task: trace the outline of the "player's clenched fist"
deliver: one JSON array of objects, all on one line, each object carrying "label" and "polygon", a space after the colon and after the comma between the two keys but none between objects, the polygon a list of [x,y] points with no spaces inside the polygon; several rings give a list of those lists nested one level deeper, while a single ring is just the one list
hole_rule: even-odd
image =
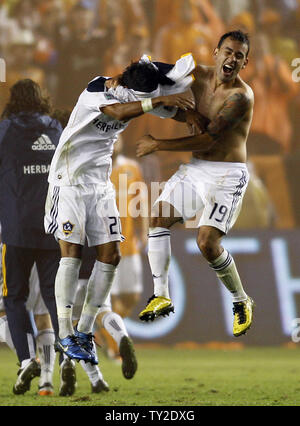
[{"label": "player's clenched fist", "polygon": [[158,141],[150,135],[144,135],[137,143],[136,153],[137,157],[142,157],[146,155],[150,154],[154,152],[158,149]]}]

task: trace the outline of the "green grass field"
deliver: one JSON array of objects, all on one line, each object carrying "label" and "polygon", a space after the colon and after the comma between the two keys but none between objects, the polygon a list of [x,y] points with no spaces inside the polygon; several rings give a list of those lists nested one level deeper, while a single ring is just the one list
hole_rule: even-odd
[{"label": "green grass field", "polygon": [[[139,364],[138,371],[134,379],[127,381],[122,377],[120,367],[106,360],[100,352],[101,367],[104,377],[110,383],[110,392],[101,394],[91,394],[88,380],[80,365],[77,366],[78,387],[73,397],[41,397],[36,394],[38,379],[33,380],[31,390],[22,396],[13,396],[12,389],[17,373],[16,358],[8,349],[0,347],[0,406],[123,406],[231,406],[235,405],[246,406],[261,406],[300,405],[300,349],[276,348],[249,348],[238,350],[211,350],[207,349],[185,350],[172,348],[154,349],[137,348]],[[58,367],[55,368],[55,395],[57,395],[59,384]]]}]

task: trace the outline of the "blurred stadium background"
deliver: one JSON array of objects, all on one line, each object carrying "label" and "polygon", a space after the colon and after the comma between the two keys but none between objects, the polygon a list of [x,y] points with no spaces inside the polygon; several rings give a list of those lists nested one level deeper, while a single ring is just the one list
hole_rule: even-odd
[{"label": "blurred stadium background", "polygon": [[[255,323],[247,336],[238,341],[232,338],[231,329],[232,316],[231,304],[221,286],[198,253],[195,244],[196,230],[178,227],[172,232],[173,260],[170,279],[176,310],[175,315],[148,325],[138,323],[136,314],[152,294],[151,274],[144,255],[144,295],[132,318],[127,321],[129,330],[136,342],[193,345],[215,342],[273,345],[290,343],[292,332],[297,337],[297,323],[292,321],[300,316],[300,209],[299,185],[300,175],[300,98],[299,83],[292,80],[292,61],[300,56],[300,0],[41,0],[0,0],[0,57],[5,59],[7,70],[6,83],[0,84],[0,112],[8,99],[10,86],[21,78],[33,78],[50,94],[55,108],[70,110],[89,80],[100,74],[110,76],[117,74],[128,64],[146,52],[156,60],[172,63],[184,53],[192,52],[198,63],[212,64],[212,52],[220,36],[227,30],[240,28],[251,35],[250,65],[242,72],[242,78],[253,88],[255,95],[255,110],[251,133],[248,143],[249,163],[252,179],[246,195],[242,212],[234,230],[224,241],[235,257],[246,290],[257,302]],[[124,153],[134,159],[136,139],[147,133],[162,137],[175,137],[188,134],[185,125],[169,121],[162,122],[148,114],[131,124],[124,134]],[[184,153],[172,154],[159,153],[140,160],[146,182],[166,180],[189,155]]]}]

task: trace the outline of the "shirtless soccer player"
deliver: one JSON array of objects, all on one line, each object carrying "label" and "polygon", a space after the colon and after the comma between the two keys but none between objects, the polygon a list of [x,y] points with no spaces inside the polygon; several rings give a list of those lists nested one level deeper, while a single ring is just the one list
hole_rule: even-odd
[{"label": "shirtless soccer player", "polygon": [[[215,67],[198,66],[194,74],[195,80],[192,88],[196,103],[196,111],[183,112],[175,118],[181,121],[185,121],[197,130],[193,136],[169,140],[160,140],[147,135],[138,142],[137,155],[140,157],[156,151],[192,151],[193,155],[190,163],[181,166],[166,184],[163,192],[154,204],[156,217],[152,217],[150,221],[148,255],[154,281],[154,296],[150,299],[146,308],[139,315],[141,320],[153,320],[158,316],[167,314],[174,309],[168,292],[168,267],[171,255],[170,240],[170,227],[177,221],[190,219],[198,212],[202,212],[198,227],[197,243],[202,254],[232,295],[234,316],[233,331],[234,336],[240,336],[248,330],[252,322],[253,301],[244,291],[234,260],[228,251],[221,246],[221,239],[233,225],[238,215],[249,177],[246,165],[246,143],[252,118],[254,100],[251,88],[243,82],[238,73],[248,64],[249,40],[246,34],[239,31],[223,34],[214,53]],[[163,212],[167,206],[172,213],[165,218]]]},{"label": "shirtless soccer player", "polygon": [[[55,347],[68,358],[98,364],[92,333],[94,322],[101,309],[105,309],[102,321],[104,328],[114,336],[119,344],[119,350],[123,361],[122,368],[125,378],[130,379],[135,373],[137,366],[133,347],[121,318],[106,308],[104,304],[111,287],[119,260],[119,243],[122,239],[119,218],[113,187],[110,180],[113,146],[118,134],[126,128],[130,120],[158,107],[194,108],[194,101],[189,94],[175,94],[167,96],[151,96],[161,84],[173,86],[174,82],[167,78],[149,63],[139,62],[128,67],[120,78],[119,91],[128,95],[127,100],[121,99],[107,88],[108,78],[103,77],[95,78],[82,93],[62,134],[51,164],[49,175],[49,190],[46,204],[45,227],[47,233],[52,233],[59,242],[61,253],[61,258],[55,282],[55,291],[59,328],[59,336]],[[74,331],[72,324],[72,310],[77,289],[82,250],[86,237],[89,245],[96,248],[96,260],[87,287],[86,297],[78,324]],[[145,100],[129,101],[130,90],[148,95]]]}]

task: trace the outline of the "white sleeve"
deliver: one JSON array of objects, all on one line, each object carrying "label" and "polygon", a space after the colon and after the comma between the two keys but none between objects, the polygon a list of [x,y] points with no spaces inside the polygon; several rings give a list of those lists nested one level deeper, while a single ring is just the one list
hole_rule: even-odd
[{"label": "white sleeve", "polygon": [[95,111],[95,110],[99,112],[101,107],[118,103],[120,103],[118,99],[114,98],[111,94],[109,94],[106,92],[88,92],[86,89],[81,95],[79,99],[79,101],[80,105],[91,111]]}]

